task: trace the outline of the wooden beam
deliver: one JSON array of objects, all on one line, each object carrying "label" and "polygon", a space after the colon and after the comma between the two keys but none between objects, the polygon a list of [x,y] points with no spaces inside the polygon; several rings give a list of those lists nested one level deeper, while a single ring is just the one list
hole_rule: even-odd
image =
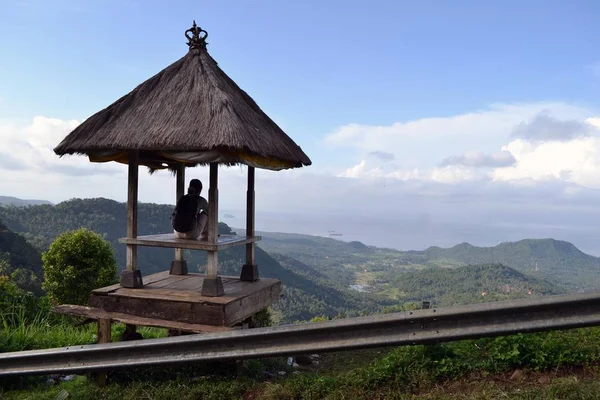
[{"label": "wooden beam", "polygon": [[[246,237],[253,237],[255,233],[255,168],[248,166],[247,198],[246,211]],[[253,282],[259,279],[258,267],[255,262],[255,246],[254,242],[246,243],[246,262],[242,267],[240,278],[243,281]]]},{"label": "wooden beam", "polygon": [[[218,241],[218,163],[211,163],[210,166],[209,195],[208,236],[208,242],[213,245],[217,245]],[[208,251],[207,276],[210,278],[216,278],[218,271],[218,251]]]},{"label": "wooden beam", "polygon": [[[129,153],[128,168],[128,186],[127,209],[127,238],[137,238],[137,223],[138,189],[139,154],[136,150]],[[126,263],[126,269],[132,271],[137,269],[137,246],[132,244],[127,244]]]},{"label": "wooden beam", "polygon": [[[176,204],[180,198],[184,196],[185,192],[185,164],[181,163],[178,167],[176,173]],[[175,260],[183,260],[183,249],[179,248],[175,248]]]},{"label": "wooden beam", "polygon": [[251,237],[235,235],[222,235],[218,237],[218,243],[214,245],[205,240],[176,239],[172,233],[166,234],[160,234],[139,236],[135,239],[119,238],[119,243],[132,244],[137,244],[138,246],[191,249],[191,250],[218,251],[237,246],[244,245],[248,243],[262,240],[262,236],[257,236]]},{"label": "wooden beam", "polygon": [[[208,241],[209,245],[217,246],[218,242],[218,163],[210,163],[210,169],[209,190]],[[207,264],[206,277],[203,281],[201,292],[202,295],[212,297],[222,296],[224,293],[224,289],[221,278],[218,275],[218,251],[207,251]]]},{"label": "wooden beam", "polygon": [[[134,240],[137,236],[137,218],[138,196],[138,182],[139,160],[139,154],[136,150],[128,153],[128,186],[127,209],[127,237]],[[143,287],[141,272],[137,268],[137,245],[132,243],[128,243],[126,251],[126,269],[121,273],[120,284],[122,287],[137,288]]]},{"label": "wooden beam", "polygon": [[[247,201],[246,208],[246,236],[252,237],[255,236],[255,167],[248,167]],[[246,245],[246,264],[251,265],[255,265],[255,244],[253,242]]]},{"label": "wooden beam", "polygon": [[52,311],[57,313],[95,319],[101,321],[112,320],[136,326],[143,326],[158,327],[198,333],[219,332],[228,331],[233,329],[228,327],[172,321],[162,319],[142,317],[118,312],[110,312],[98,308],[76,305],[61,305],[53,308]]}]

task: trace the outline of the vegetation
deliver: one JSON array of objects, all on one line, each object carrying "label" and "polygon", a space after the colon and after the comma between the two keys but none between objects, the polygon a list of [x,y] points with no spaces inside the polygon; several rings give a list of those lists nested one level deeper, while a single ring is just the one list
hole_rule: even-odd
[{"label": "vegetation", "polygon": [[21,236],[11,231],[0,221],[0,276],[4,276],[8,277],[20,287],[36,294],[41,294],[41,285],[43,274],[41,267],[41,257],[38,251],[32,246]]},{"label": "vegetation", "polygon": [[429,300],[438,306],[445,307],[463,304],[470,304],[483,302],[507,300],[526,296],[532,297],[559,293],[559,289],[553,284],[534,277],[525,275],[511,268],[498,264],[486,264],[461,267],[452,269],[434,268],[416,272],[401,273],[392,279],[388,289],[393,296],[404,301],[412,301]]},{"label": "vegetation", "polygon": [[442,249],[438,247],[431,247],[422,252],[410,252],[411,254],[421,256],[438,263],[449,260],[463,264],[461,265],[491,263],[500,263],[515,269],[523,273],[531,274],[564,286],[571,290],[600,288],[600,281],[597,272],[600,265],[600,258],[587,255],[576,248],[573,244],[563,241],[551,239],[527,239],[516,242],[502,243],[493,247],[478,247],[463,243],[448,249]]},{"label": "vegetation", "polygon": [[[286,296],[272,308],[275,323],[291,323],[321,315],[329,317],[368,314],[409,302],[431,300],[438,305],[460,304],[565,292],[594,288],[599,278],[595,271],[600,267],[600,259],[582,253],[569,243],[552,240],[526,240],[514,243],[505,243],[492,248],[481,248],[465,244],[446,249],[433,247],[423,251],[400,251],[371,247],[359,242],[348,243],[330,238],[264,232],[255,252],[261,276],[277,278],[282,281]],[[19,251],[7,251],[12,255],[18,254],[35,259],[28,264],[21,261],[9,261],[12,281],[27,281],[29,276],[39,286],[41,281],[39,252],[47,251],[51,243],[65,231],[86,228],[101,235],[113,247],[119,270],[125,267],[125,247],[117,241],[126,235],[126,204],[100,198],[83,200],[75,199],[55,205],[41,205],[25,207],[0,207],[0,216],[9,228],[23,235],[27,240],[10,232],[14,240],[20,240],[20,246],[29,246]],[[138,234],[155,234],[169,231],[172,206],[140,203]],[[138,264],[145,275],[165,270],[174,257],[171,249],[138,248]],[[237,275],[244,260],[244,247],[237,247],[223,252],[220,256],[220,269],[223,274]],[[205,253],[187,250],[185,256],[191,268],[197,265],[201,271],[206,263]],[[470,264],[487,265],[490,271],[480,276]],[[231,227],[221,222],[218,227],[222,234],[235,234]],[[19,286],[28,291],[34,290],[20,282]]]},{"label": "vegetation", "polygon": [[[366,398],[492,398],[503,397],[524,399],[533,398],[593,398],[600,386],[593,378],[600,370],[597,366],[600,359],[600,327],[567,331],[517,335],[424,346],[414,346],[327,354],[321,355],[319,365],[296,371],[281,359],[247,360],[240,376],[226,364],[200,364],[183,367],[157,367],[134,371],[114,371],[110,373],[111,383],[107,388],[98,388],[93,381],[83,376],[61,384],[48,383],[45,379],[8,380],[0,381],[0,396],[7,399],[29,397],[54,399],[63,389],[73,398],[115,399],[124,397],[155,399],[167,398],[194,399],[325,399]],[[53,345],[93,343],[94,337],[90,328],[70,328],[61,333],[58,329],[42,334],[35,327],[44,326],[43,320],[30,323],[31,335],[14,333],[11,348],[35,348],[48,345],[48,340],[53,340]],[[47,342],[30,340],[27,346],[17,345],[17,341],[35,337],[35,333],[46,338]],[[156,337],[156,330],[142,330],[144,337]],[[2,344],[6,343],[5,330],[0,332]]]},{"label": "vegetation", "polygon": [[42,287],[48,294],[51,301],[56,304],[71,304],[88,305],[90,293],[95,288],[107,286],[116,282],[117,267],[111,246],[97,234],[86,229],[82,228],[75,231],[68,231],[60,235],[50,246],[49,250],[42,255],[43,267],[45,278]]},{"label": "vegetation", "polygon": [[[78,229],[84,227],[99,234],[112,245],[120,271],[125,267],[125,246],[117,242],[119,238],[126,236],[126,211],[125,204],[105,199],[75,199],[55,205],[45,205],[26,207],[8,207],[0,208],[0,216],[12,230],[20,233],[40,251],[46,251],[54,239],[65,231]],[[298,320],[305,320],[317,315],[355,315],[366,312],[375,312],[380,306],[392,304],[389,300],[362,296],[349,290],[347,286],[340,285],[324,276],[320,279],[313,274],[308,273],[291,259],[286,259],[283,265],[266,252],[259,246],[256,250],[256,259],[259,266],[261,276],[277,278],[281,280],[286,292],[285,300],[273,308],[276,323],[291,323]],[[138,235],[163,233],[171,230],[169,217],[172,211],[172,206],[140,203],[139,207],[138,220]],[[171,249],[157,248],[138,248],[138,264],[144,275],[166,270],[174,257]],[[219,254],[219,270],[225,275],[238,275],[245,260],[245,248],[235,247]],[[205,252],[185,251],[185,257],[190,267],[199,266],[201,270],[206,264]],[[219,223],[220,234],[235,234],[227,224]]]},{"label": "vegetation", "polygon": [[[240,378],[229,363],[111,372],[111,385],[100,389],[84,375],[56,385],[41,378],[0,380],[0,398],[64,398],[64,389],[71,398],[120,398],[243,399],[450,398],[596,398],[600,386],[594,378],[600,371],[600,327],[559,332],[536,333],[423,346],[411,346],[321,355],[320,364],[302,369],[291,368],[284,359],[248,360]],[[284,284],[286,297],[260,316],[260,325],[309,320],[314,322],[340,317],[417,308],[421,300],[431,300],[437,307],[559,293],[569,290],[594,287],[596,277],[590,272],[600,264],[599,259],[584,254],[568,243],[551,240],[527,240],[486,249],[463,244],[450,249],[431,248],[421,252],[404,252],[310,236],[266,233],[256,255],[262,276],[278,277]],[[0,216],[9,228],[0,224],[0,352],[95,343],[97,334],[94,325],[74,326],[73,320],[50,313],[50,300],[73,303],[86,301],[91,288],[113,283],[118,266],[124,267],[124,246],[116,244],[119,237],[125,236],[125,205],[104,199],[73,200],[54,206],[0,207]],[[140,204],[140,235],[169,231],[170,206]],[[165,270],[174,255],[167,249],[140,249],[140,264],[145,274]],[[245,257],[243,247],[229,249],[219,257],[223,274],[238,274]],[[186,252],[189,265],[205,265],[205,256],[202,252]],[[146,328],[138,330],[144,338],[165,337],[167,330]],[[52,281],[73,285],[77,290],[57,291]],[[42,252],[48,293],[47,297],[42,290]],[[112,332],[113,340],[118,340],[125,326],[115,325]],[[220,223],[220,233],[236,234],[228,225]],[[85,287],[81,276],[101,279]],[[350,289],[356,284],[362,291]],[[524,370],[522,378],[515,370]],[[59,297],[74,294],[76,298]]]}]

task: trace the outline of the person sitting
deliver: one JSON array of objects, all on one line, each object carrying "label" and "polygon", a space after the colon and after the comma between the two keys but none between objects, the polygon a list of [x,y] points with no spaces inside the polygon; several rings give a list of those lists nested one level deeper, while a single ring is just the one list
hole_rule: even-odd
[{"label": "person sitting", "polygon": [[197,239],[206,240],[208,229],[208,203],[206,199],[200,196],[202,189],[202,184],[200,180],[193,178],[190,182],[187,193],[179,199],[172,214],[172,226],[174,230],[175,238],[184,239]]}]

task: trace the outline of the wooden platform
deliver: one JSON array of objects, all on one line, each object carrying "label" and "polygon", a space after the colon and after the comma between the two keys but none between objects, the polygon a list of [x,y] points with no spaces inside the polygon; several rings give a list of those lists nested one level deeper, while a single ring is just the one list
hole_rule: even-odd
[{"label": "wooden platform", "polygon": [[108,312],[122,313],[134,316],[195,324],[231,327],[278,301],[281,295],[281,282],[276,279],[263,278],[254,282],[245,282],[236,277],[222,277],[225,294],[219,297],[203,297],[200,292],[205,274],[191,273],[187,275],[171,275],[166,271],[143,277],[144,287],[140,289],[121,288],[119,284],[92,290],[90,305]]},{"label": "wooden platform", "polygon": [[119,243],[131,244],[141,246],[162,247],[173,248],[192,249],[210,251],[216,251],[232,247],[260,241],[262,237],[258,236],[219,235],[218,240],[218,245],[208,243],[206,240],[180,239],[175,238],[173,233],[139,236],[136,238],[120,238]]}]

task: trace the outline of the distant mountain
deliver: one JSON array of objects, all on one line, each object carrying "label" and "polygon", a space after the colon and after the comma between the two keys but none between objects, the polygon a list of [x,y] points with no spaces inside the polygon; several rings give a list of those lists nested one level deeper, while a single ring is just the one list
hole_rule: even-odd
[{"label": "distant mountain", "polygon": [[412,272],[398,274],[389,285],[395,290],[397,298],[403,301],[417,301],[428,300],[441,307],[492,301],[497,301],[524,297],[556,294],[560,293],[560,289],[555,285],[540,279],[519,272],[514,269],[498,264],[485,264],[468,266],[449,269],[435,268]]},{"label": "distant mountain", "polygon": [[431,247],[423,251],[412,251],[408,254],[424,257],[428,262],[443,265],[448,262],[451,266],[460,265],[494,263],[499,263],[529,274],[564,285],[572,289],[593,289],[600,288],[600,258],[583,253],[572,244],[568,242],[552,239],[526,239],[516,242],[506,242],[493,247],[478,247],[463,243],[447,249],[436,247]]},{"label": "distant mountain", "polygon": [[464,243],[449,248],[431,247],[423,251],[402,251],[365,246],[358,242],[345,242],[329,238],[307,235],[265,232],[261,232],[263,239],[259,245],[273,255],[280,254],[292,257],[311,267],[315,268],[322,274],[343,285],[366,284],[372,293],[381,293],[389,297],[395,298],[393,291],[388,285],[398,273],[434,268],[455,268],[469,265],[502,264],[523,273],[554,283],[564,292],[572,292],[584,290],[594,290],[600,288],[600,258],[583,253],[571,243],[553,239],[527,239],[516,242],[502,243],[494,247],[479,247]]},{"label": "distant mountain", "polygon": [[7,196],[0,196],[0,206],[8,206],[10,205],[19,207],[24,206],[36,205],[49,204],[53,204],[46,200],[23,199]]}]

